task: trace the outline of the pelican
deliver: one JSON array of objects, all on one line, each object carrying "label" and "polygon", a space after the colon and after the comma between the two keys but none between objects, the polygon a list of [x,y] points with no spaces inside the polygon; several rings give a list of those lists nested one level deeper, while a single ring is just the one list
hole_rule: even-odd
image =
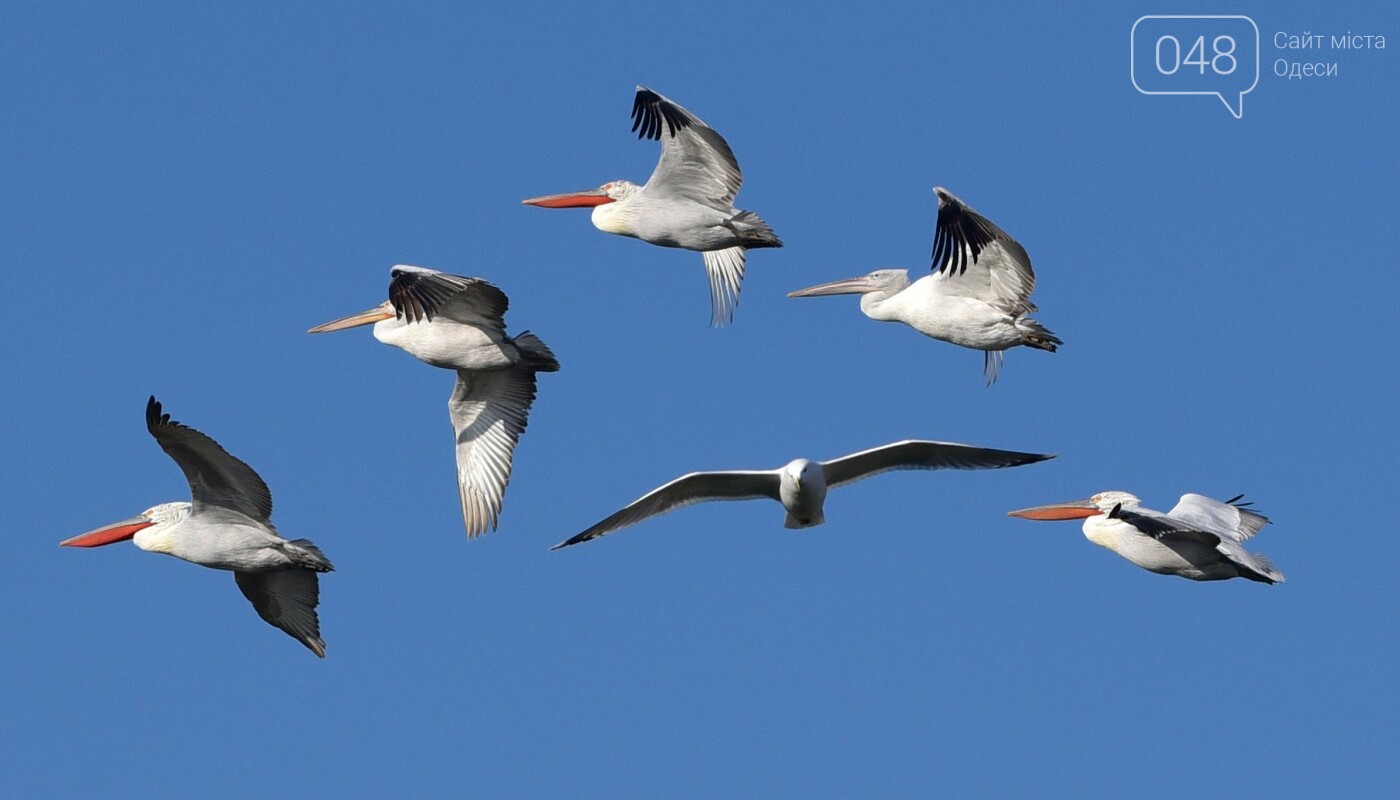
[{"label": "pelican", "polygon": [[1173,509],[1165,513],[1141,507],[1139,498],[1123,491],[1106,491],[1086,499],[1009,512],[1010,516],[1039,520],[1063,520],[1083,518],[1083,531],[1088,540],[1112,551],[1148,571],[1200,581],[1222,580],[1239,577],[1270,584],[1284,582],[1284,577],[1266,557],[1245,550],[1242,544],[1270,522],[1268,518],[1248,508],[1251,504],[1241,502],[1243,494],[1224,502],[1197,494],[1185,494]]},{"label": "pelican", "polygon": [[262,478],[247,464],[233,456],[207,435],[170,419],[153,396],[146,406],[146,426],[161,448],[177,463],[191,486],[192,501],[157,504],[139,515],[60,542],[63,547],[96,547],[130,539],[143,551],[167,554],[202,566],[233,571],[237,586],[265,621],[287,633],[322,658],[326,655],[316,610],[320,598],[317,573],[333,571],[333,566],[320,549],[307,539],[288,540],[279,535],[269,521],[272,509],[271,493]]},{"label": "pelican", "polygon": [[310,333],[329,332],[374,323],[373,336],[382,343],[401,348],[431,366],[455,370],[458,378],[447,406],[454,426],[460,505],[469,538],[496,528],[511,470],[514,450],[527,425],[530,408],[536,396],[536,372],[556,372],[560,367],[551,350],[528,330],[513,337],[506,335],[504,318],[509,299],[500,289],[481,279],[459,276],[407,264],[392,267],[388,301],[374,308],[311,328]]},{"label": "pelican", "polygon": [[863,275],[790,292],[788,298],[843,294],[861,294],[860,308],[865,315],[878,321],[899,321],[930,337],[964,347],[984,351],[984,372],[989,385],[996,381],[1006,350],[1019,344],[1055,353],[1062,340],[1028,315],[1038,308],[1028,300],[1036,282],[1029,257],[1022,246],[1001,229],[942,187],[934,187],[939,200],[931,273],[911,284],[905,269],[882,269]]},{"label": "pelican", "polygon": [[641,85],[637,87],[632,113],[633,129],[641,139],[662,140],[661,157],[647,184],[640,186],[626,180],[615,180],[591,190],[524,199],[524,204],[548,208],[592,207],[592,224],[604,232],[637,238],[656,245],[701,251],[709,281],[712,306],[712,323],[718,327],[731,322],[744,275],[746,249],[783,246],[781,241],[755,212],[737,210],[732,203],[743,182],[739,165],[725,139],[686,109]]},{"label": "pelican", "polygon": [[824,462],[798,458],[775,470],[692,472],[665,484],[579,534],[551,548],[553,550],[587,541],[686,505],[704,501],[721,501],[769,498],[780,502],[786,510],[785,527],[793,530],[823,524],[826,491],[890,470],[917,469],[988,469],[1018,466],[1050,459],[1053,455],[990,449],[963,444],[922,440],[902,440]]}]

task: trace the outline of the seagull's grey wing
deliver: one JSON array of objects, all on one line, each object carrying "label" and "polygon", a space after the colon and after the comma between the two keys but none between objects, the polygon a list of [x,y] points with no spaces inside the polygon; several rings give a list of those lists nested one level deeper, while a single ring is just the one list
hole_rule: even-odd
[{"label": "seagull's grey wing", "polygon": [[980,299],[1011,312],[1028,312],[1036,309],[1029,299],[1036,283],[1029,256],[1021,245],[1003,230],[942,187],[936,187],[939,208],[932,254],[932,271],[938,274],[941,288],[947,293]]},{"label": "seagull's grey wing", "polygon": [[391,270],[389,298],[397,316],[411,322],[430,321],[439,315],[458,322],[504,328],[504,316],[508,307],[508,298],[500,289],[479,278],[465,277],[409,265],[396,265]]},{"label": "seagull's grey wing", "polygon": [[656,489],[579,534],[551,548],[556,549],[590,540],[657,515],[663,514],[684,506],[705,501],[727,501],[766,498],[780,500],[779,492],[780,480],[778,470],[755,471],[693,472],[676,479]]},{"label": "seagull's grey wing", "polygon": [[835,487],[883,472],[902,469],[987,469],[1017,466],[1050,459],[1053,455],[983,448],[963,444],[921,440],[904,440],[848,455],[823,463],[824,473],[828,486]]},{"label": "seagull's grey wing", "polygon": [[660,140],[662,144],[661,158],[644,188],[646,194],[653,197],[687,199],[726,211],[732,208],[733,201],[742,184],[742,175],[736,159],[725,139],[697,117],[669,99],[639,85],[634,100],[632,129],[642,139]]},{"label": "seagull's grey wing", "polygon": [[508,369],[488,371],[457,370],[458,379],[448,405],[455,432],[457,472],[460,499],[467,535],[473,537],[496,527],[512,467],[514,450],[527,425],[529,411],[536,395],[535,369],[524,364]]},{"label": "seagull's grey wing", "polygon": [[1247,508],[1251,503],[1241,502],[1243,495],[1237,496],[1228,501],[1222,502],[1199,494],[1189,493],[1182,496],[1179,502],[1169,513],[1172,517],[1184,520],[1201,528],[1241,542],[1255,535],[1270,520],[1265,516]]},{"label": "seagull's grey wing", "polygon": [[163,450],[177,463],[189,482],[194,506],[211,505],[231,509],[258,521],[268,521],[272,512],[272,499],[267,485],[249,465],[231,455],[210,437],[194,429],[172,420],[169,414],[162,413],[162,405],[152,395],[146,407],[146,422],[148,430]]},{"label": "seagull's grey wing", "polygon": [[320,634],[319,621],[316,610],[319,600],[319,588],[317,572],[302,567],[262,572],[235,571],[234,575],[237,585],[263,619],[301,642],[319,657],[325,657],[325,643]]}]

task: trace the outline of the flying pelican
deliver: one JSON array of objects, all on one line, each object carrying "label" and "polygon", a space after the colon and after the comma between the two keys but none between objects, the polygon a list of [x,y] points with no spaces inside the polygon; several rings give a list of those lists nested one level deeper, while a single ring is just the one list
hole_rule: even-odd
[{"label": "flying pelican", "polygon": [[1270,522],[1268,518],[1247,508],[1251,503],[1240,503],[1243,494],[1223,502],[1197,494],[1185,494],[1170,512],[1165,513],[1141,507],[1139,498],[1124,491],[1107,491],[1087,499],[1008,512],[1012,516],[1037,520],[1062,520],[1084,518],[1083,529],[1086,538],[1149,571],[1201,581],[1221,580],[1239,577],[1270,584],[1284,582],[1284,575],[1264,556],[1246,551],[1241,544]]},{"label": "flying pelican", "polygon": [[921,440],[903,440],[822,462],[798,458],[778,469],[751,471],[692,472],[665,484],[579,534],[551,548],[555,550],[592,539],[686,505],[704,501],[722,501],[767,498],[779,501],[786,510],[785,527],[793,529],[817,526],[825,522],[823,506],[828,490],[887,471],[909,469],[987,469],[1017,466],[1050,459],[1053,455],[980,448],[963,444]]},{"label": "flying pelican", "polygon": [[524,204],[550,208],[593,207],[591,221],[601,231],[637,238],[655,245],[701,251],[710,286],[713,325],[720,327],[732,319],[744,275],[746,249],[783,246],[781,241],[755,212],[737,210],[732,203],[743,182],[739,165],[723,137],[681,106],[641,85],[637,87],[632,113],[633,129],[641,139],[662,140],[661,157],[647,184],[640,186],[626,180],[614,180],[596,189],[525,199]]},{"label": "flying pelican", "polygon": [[560,367],[551,350],[528,330],[512,338],[505,333],[504,315],[509,305],[505,293],[480,278],[464,277],[406,264],[392,267],[388,301],[367,311],[310,328],[309,333],[329,332],[374,323],[373,336],[383,343],[400,348],[431,366],[457,370],[457,382],[448,403],[455,433],[459,496],[467,534],[471,538],[496,527],[512,466],[514,448],[527,425],[529,410],[536,396],[536,372],[556,372]]},{"label": "flying pelican", "polygon": [[995,383],[1006,349],[1019,345],[1055,352],[1062,340],[1028,315],[1038,308],[1028,300],[1036,282],[1030,260],[1023,247],[1000,228],[941,187],[933,189],[940,201],[932,257],[932,273],[911,284],[905,269],[880,269],[866,275],[814,286],[789,293],[790,297],[861,293],[860,309],[874,320],[902,322],[932,338],[984,352],[984,372],[989,384]]},{"label": "flying pelican", "polygon": [[316,609],[320,598],[317,573],[332,571],[334,566],[309,539],[284,540],[269,522],[273,504],[268,486],[250,466],[233,456],[207,435],[172,420],[153,396],[146,406],[146,426],[161,448],[177,463],[190,484],[193,502],[171,502],[154,506],[136,516],[60,542],[65,547],[96,547],[130,539],[143,551],[167,554],[206,567],[233,571],[236,584],[265,621],[287,633],[324,659],[325,650]]}]

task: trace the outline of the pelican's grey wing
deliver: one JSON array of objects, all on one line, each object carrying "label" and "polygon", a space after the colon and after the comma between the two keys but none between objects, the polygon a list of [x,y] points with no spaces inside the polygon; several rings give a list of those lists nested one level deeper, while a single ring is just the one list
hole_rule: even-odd
[{"label": "pelican's grey wing", "polygon": [[904,440],[848,455],[823,463],[824,473],[828,486],[835,487],[887,471],[905,469],[987,469],[1017,466],[1054,458],[1053,455],[983,448],[963,444],[922,440]]},{"label": "pelican's grey wing", "polygon": [[237,585],[263,619],[301,642],[319,657],[325,657],[325,643],[321,636],[316,608],[319,602],[319,588],[317,572],[302,567],[262,572],[235,571],[234,575]]},{"label": "pelican's grey wing", "polygon": [[732,208],[733,201],[742,184],[742,176],[737,160],[723,137],[685,109],[667,98],[642,86],[638,86],[634,100],[632,129],[642,139],[660,140],[662,144],[661,158],[644,188],[648,196],[687,199],[726,211]]},{"label": "pelican's grey wing", "polygon": [[460,499],[467,535],[473,537],[496,527],[513,464],[513,452],[528,423],[528,413],[536,395],[535,367],[524,364],[509,369],[489,371],[458,370],[458,379],[448,405],[455,432],[457,472]]},{"label": "pelican's grey wing", "polygon": [[1251,503],[1241,502],[1243,495],[1237,496],[1228,501],[1222,502],[1199,494],[1189,493],[1182,496],[1178,504],[1169,512],[1171,516],[1238,542],[1246,541],[1271,521],[1267,517],[1247,508]]},{"label": "pelican's grey wing", "polygon": [[[1230,531],[1215,532],[1209,528],[1216,524],[1213,518],[1203,517],[1193,510],[1185,517],[1177,515],[1179,505],[1169,514],[1141,508],[1125,509],[1117,505],[1108,514],[1109,519],[1119,519],[1130,524],[1143,533],[1165,541],[1193,541],[1212,547],[1239,569],[1243,577],[1267,583],[1283,582],[1284,576],[1267,557],[1246,550],[1240,545],[1241,540],[1233,538]],[[1209,498],[1201,498],[1212,503],[1219,503]]]},{"label": "pelican's grey wing", "polygon": [[939,200],[939,208],[932,254],[932,271],[938,274],[941,287],[946,293],[977,298],[1012,312],[1029,312],[1037,309],[1028,299],[1036,284],[1030,259],[1022,246],[1006,232],[942,187],[935,187]]},{"label": "pelican's grey wing", "polygon": [[231,455],[210,437],[194,429],[172,420],[169,414],[162,413],[162,405],[153,396],[148,399],[146,411],[147,429],[163,450],[176,462],[189,482],[194,506],[211,505],[231,509],[258,521],[268,521],[272,512],[272,499],[267,485],[249,465]]},{"label": "pelican's grey wing", "polygon": [[430,321],[438,315],[463,323],[504,328],[504,316],[508,307],[508,298],[500,289],[479,278],[465,277],[409,265],[395,265],[391,270],[389,293],[390,302],[398,316],[411,322]]},{"label": "pelican's grey wing", "polygon": [[651,517],[669,512],[687,505],[705,501],[729,501],[765,498],[779,500],[780,477],[778,470],[755,471],[693,472],[676,479],[654,490],[579,534],[551,548],[553,550],[593,539]]}]

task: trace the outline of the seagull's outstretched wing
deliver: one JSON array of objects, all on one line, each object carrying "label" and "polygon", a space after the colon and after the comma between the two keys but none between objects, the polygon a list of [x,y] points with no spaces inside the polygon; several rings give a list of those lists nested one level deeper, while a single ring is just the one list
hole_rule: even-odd
[{"label": "seagull's outstretched wing", "polygon": [[272,499],[267,485],[250,466],[230,454],[211,438],[201,432],[172,420],[169,414],[163,413],[161,404],[152,396],[147,400],[146,419],[148,430],[163,450],[177,463],[189,482],[196,512],[202,506],[218,506],[236,511],[257,521],[266,522],[272,513]]},{"label": "seagull's outstretched wing", "polygon": [[1050,459],[1053,455],[991,449],[955,443],[921,440],[904,440],[848,455],[822,463],[828,487],[835,487],[887,471],[903,469],[987,469],[1017,466]]},{"label": "seagull's outstretched wing", "polygon": [[311,569],[292,568],[263,572],[234,571],[235,581],[242,592],[265,621],[297,639],[319,657],[325,657],[325,643],[320,634],[319,621],[316,610],[319,600],[319,587],[317,573]]},{"label": "seagull's outstretched wing", "polygon": [[663,514],[684,506],[705,501],[726,501],[765,498],[779,500],[780,477],[778,470],[755,471],[694,472],[676,479],[656,489],[581,533],[551,548],[553,550],[593,539],[656,515]]},{"label": "seagull's outstretched wing", "polygon": [[1036,284],[1030,259],[1023,247],[1006,232],[942,187],[935,187],[939,200],[939,208],[932,254],[932,271],[938,274],[943,292],[979,299],[1014,313],[1034,311],[1036,307],[1028,300]]},{"label": "seagull's outstretched wing", "polygon": [[638,86],[634,100],[632,129],[642,139],[661,140],[661,158],[643,190],[648,196],[687,199],[726,211],[732,208],[733,201],[742,184],[741,171],[732,151],[723,137],[685,109],[667,98],[642,86]]}]

